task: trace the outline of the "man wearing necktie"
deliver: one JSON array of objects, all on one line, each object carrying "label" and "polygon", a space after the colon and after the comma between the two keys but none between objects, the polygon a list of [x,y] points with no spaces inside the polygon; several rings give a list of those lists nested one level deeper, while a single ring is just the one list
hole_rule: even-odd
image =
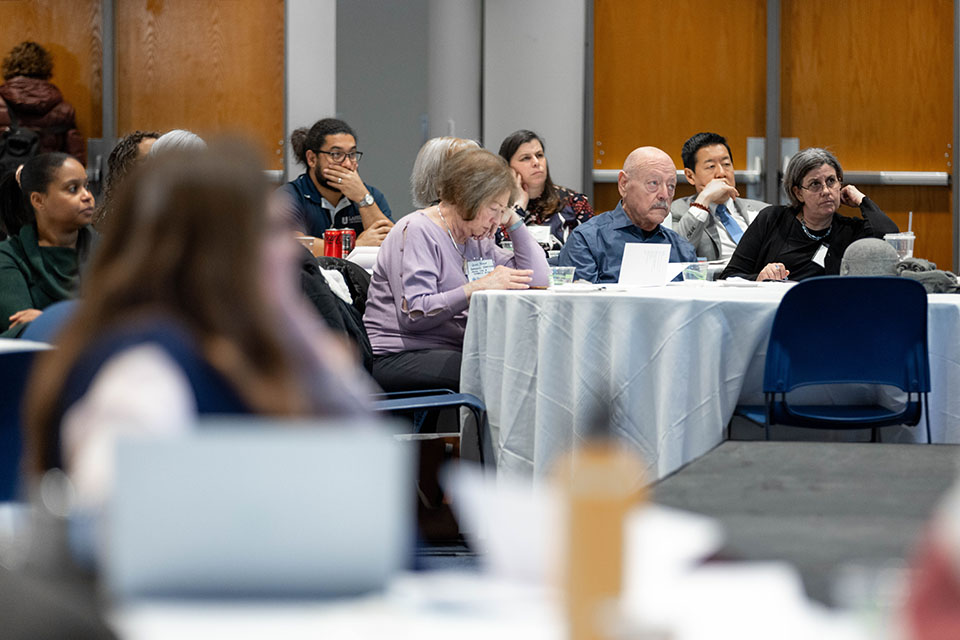
[{"label": "man wearing necktie", "polygon": [[696,189],[697,194],[676,200],[670,208],[676,231],[694,245],[698,256],[709,260],[728,259],[734,251],[746,228],[767,204],[759,201],[740,198],[736,186],[732,154],[725,138],[715,133],[698,133],[684,143],[681,153],[686,178]]}]

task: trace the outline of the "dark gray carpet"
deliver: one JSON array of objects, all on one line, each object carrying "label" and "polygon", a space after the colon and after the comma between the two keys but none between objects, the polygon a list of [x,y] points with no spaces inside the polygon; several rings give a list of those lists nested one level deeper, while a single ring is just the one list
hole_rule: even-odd
[{"label": "dark gray carpet", "polygon": [[838,568],[848,562],[878,563],[909,556],[914,542],[941,496],[955,479],[960,447],[953,445],[914,445],[790,442],[727,442],[654,486],[655,502],[712,516],[722,522],[728,534],[723,556],[735,559],[788,561],[799,568],[810,597],[830,604],[830,586]]}]

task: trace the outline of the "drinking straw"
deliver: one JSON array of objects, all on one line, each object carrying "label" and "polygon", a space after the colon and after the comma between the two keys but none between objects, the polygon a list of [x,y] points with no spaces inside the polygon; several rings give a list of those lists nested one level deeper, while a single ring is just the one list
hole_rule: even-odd
[{"label": "drinking straw", "polygon": [[911,210],[908,215],[908,232],[912,232],[912,223],[913,211]]}]

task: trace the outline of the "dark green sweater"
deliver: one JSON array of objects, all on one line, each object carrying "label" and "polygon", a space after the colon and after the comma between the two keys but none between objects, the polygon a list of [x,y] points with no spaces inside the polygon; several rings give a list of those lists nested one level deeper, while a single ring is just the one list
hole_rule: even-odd
[{"label": "dark green sweater", "polygon": [[17,234],[0,243],[0,326],[5,330],[0,337],[19,337],[27,325],[22,323],[10,329],[8,317],[19,311],[32,308],[42,310],[53,303],[73,297],[78,283],[79,269],[89,254],[94,235],[89,227],[82,228],[78,234],[77,248],[39,246],[36,224],[25,224]]}]

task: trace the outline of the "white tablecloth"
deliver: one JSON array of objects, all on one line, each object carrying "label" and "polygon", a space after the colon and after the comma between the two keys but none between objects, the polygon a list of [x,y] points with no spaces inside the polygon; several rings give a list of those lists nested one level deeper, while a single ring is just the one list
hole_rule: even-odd
[{"label": "white tablecloth", "polygon": [[[544,477],[558,454],[571,448],[606,410],[616,437],[633,445],[648,463],[648,479],[660,478],[718,445],[739,399],[760,402],[766,343],[774,313],[788,285],[765,283],[747,289],[708,284],[699,287],[675,286],[618,291],[564,293],[554,291],[478,292],[472,298],[464,344],[461,390],[480,396],[487,405],[492,442],[499,473]],[[960,402],[950,390],[960,387],[960,295],[929,295],[932,392],[930,397],[933,441],[960,443]],[[925,437],[922,430],[899,430],[893,438],[899,441]],[[811,310],[811,323],[829,322],[829,309]],[[856,331],[856,326],[836,329]]]}]

